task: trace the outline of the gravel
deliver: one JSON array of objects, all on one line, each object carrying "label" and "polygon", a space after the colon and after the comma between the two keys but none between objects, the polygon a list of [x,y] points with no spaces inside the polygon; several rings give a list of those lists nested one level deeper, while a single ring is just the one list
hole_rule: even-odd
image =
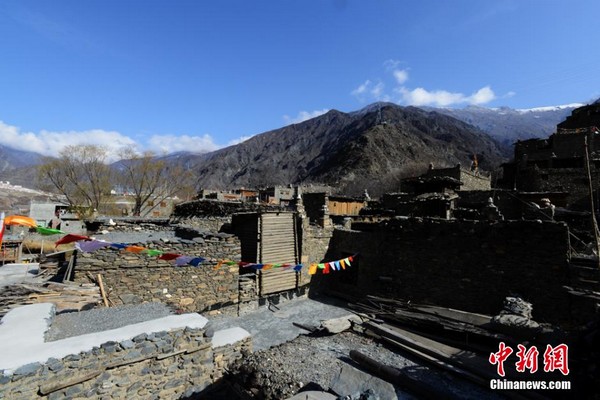
[{"label": "gravel", "polygon": [[[243,388],[249,397],[267,400],[284,399],[293,395],[309,383],[315,383],[327,392],[333,379],[345,364],[360,369],[349,357],[350,350],[357,350],[363,354],[384,364],[400,370],[409,376],[427,384],[446,394],[449,398],[472,399],[502,399],[498,395],[441,371],[431,369],[388,349],[374,340],[352,331],[348,331],[332,336],[301,336],[290,342],[248,355],[234,364],[231,369],[230,379],[239,387]],[[411,395],[399,387],[395,387],[397,399],[416,399]]]},{"label": "gravel", "polygon": [[76,336],[118,328],[132,324],[143,322],[167,316],[174,313],[167,305],[160,303],[144,303],[139,305],[111,307],[112,308],[98,308],[86,311],[59,314],[55,316],[49,329],[46,333],[46,342],[54,341]]},{"label": "gravel", "polygon": [[132,232],[123,232],[115,231],[103,234],[98,232],[92,236],[99,240],[102,240],[113,243],[144,243],[156,240],[177,240],[174,231],[154,231],[150,232],[146,231]]}]

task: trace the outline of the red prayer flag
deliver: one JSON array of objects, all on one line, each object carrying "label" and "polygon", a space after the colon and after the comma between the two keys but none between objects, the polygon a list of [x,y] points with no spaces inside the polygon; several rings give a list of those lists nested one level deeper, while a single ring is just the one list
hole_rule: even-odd
[{"label": "red prayer flag", "polygon": [[158,257],[158,259],[165,260],[170,261],[168,260],[173,260],[181,256],[182,255],[171,253],[164,253]]},{"label": "red prayer flag", "polygon": [[92,240],[92,239],[86,236],[71,234],[67,234],[62,238],[55,242],[55,247],[62,244],[66,244],[79,241],[87,241]]}]

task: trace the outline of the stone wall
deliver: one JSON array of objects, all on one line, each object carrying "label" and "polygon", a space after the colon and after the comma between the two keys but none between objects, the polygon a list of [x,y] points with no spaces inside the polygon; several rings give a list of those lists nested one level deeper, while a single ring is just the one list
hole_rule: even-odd
[{"label": "stone wall", "polygon": [[43,363],[33,363],[22,366],[10,374],[0,374],[0,399],[70,399],[74,398],[169,399],[188,397],[201,391],[221,377],[224,370],[244,353],[250,351],[252,346],[250,337],[233,343],[217,347],[212,344],[204,329],[185,329],[140,334],[130,339],[118,342],[106,342],[90,350],[70,355],[60,359],[52,358]]},{"label": "stone wall", "polygon": [[[502,214],[504,218],[508,220],[521,219],[523,215],[523,209],[526,205],[524,201],[520,200],[516,191],[498,189],[494,190],[483,190],[461,191],[457,200],[457,207],[460,208],[472,209],[480,212],[486,205],[489,198],[492,198],[494,203]],[[471,219],[486,219],[477,214]]]},{"label": "stone wall", "polygon": [[460,175],[460,181],[464,184],[460,186],[460,191],[481,190],[491,190],[491,180],[489,176],[481,175],[479,173],[475,173],[462,169],[461,168]]},{"label": "stone wall", "polygon": [[208,216],[206,217],[195,217],[187,218],[180,220],[180,223],[199,229],[212,232],[228,231],[228,229],[231,223],[231,216]]},{"label": "stone wall", "polygon": [[501,311],[504,297],[514,294],[520,295],[534,305],[534,318],[541,322],[564,322],[570,319],[569,298],[562,286],[568,284],[568,267],[569,233],[565,224],[552,222],[526,221],[501,222],[493,224],[480,221],[451,221],[414,218],[398,218],[378,224],[353,224],[354,230],[335,230],[327,258],[335,260],[359,252],[358,261],[353,264],[352,271],[346,277],[341,274],[315,275],[315,284],[341,291],[400,298],[419,303],[431,304],[494,315]]},{"label": "stone wall", "polygon": [[182,255],[206,258],[198,267],[189,266],[175,267],[173,261],[160,260],[142,253],[135,253],[108,248],[78,255],[75,270],[75,282],[89,282],[90,275],[95,278],[97,274],[101,274],[110,300],[116,305],[123,304],[137,304],[143,302],[163,302],[171,305],[174,309],[188,312],[202,311],[238,303],[238,283],[239,269],[237,265],[229,266],[224,264],[216,268],[218,261],[223,260],[240,261],[240,242],[234,235],[222,234],[206,234],[193,240],[157,241],[138,244],[144,247]]},{"label": "stone wall", "polygon": [[333,233],[333,228],[323,228],[317,225],[307,223],[303,225],[302,240],[302,247],[301,262],[304,264],[309,264],[315,262],[321,262],[324,258],[329,246]]},{"label": "stone wall", "polygon": [[242,212],[255,212],[278,211],[282,211],[281,207],[276,206],[244,202],[227,202],[212,200],[197,200],[178,204],[175,208],[173,215],[176,218],[221,217],[231,217],[232,214]]},{"label": "stone wall", "polygon": [[[588,180],[584,168],[549,168],[541,169],[537,167],[531,167],[518,172],[517,182],[518,188],[522,190],[544,192],[568,192],[568,202],[565,206],[571,209],[583,211],[589,211],[590,207]],[[591,171],[593,184],[595,194],[600,187],[598,184],[599,171],[592,164]],[[596,203],[595,208],[599,207]]]}]

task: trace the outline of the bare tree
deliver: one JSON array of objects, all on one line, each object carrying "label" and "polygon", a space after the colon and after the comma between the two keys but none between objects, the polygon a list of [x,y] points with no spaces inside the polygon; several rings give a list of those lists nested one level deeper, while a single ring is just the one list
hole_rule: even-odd
[{"label": "bare tree", "polygon": [[93,145],[72,145],[64,148],[59,154],[59,158],[48,158],[38,169],[40,179],[49,183],[65,196],[71,208],[79,212],[82,217],[90,216],[110,194],[111,184],[111,169],[106,163],[108,152],[104,147]]},{"label": "bare tree", "polygon": [[131,147],[121,151],[120,156],[121,160],[117,165],[119,172],[117,181],[128,191],[132,193],[135,203],[133,211],[134,215],[147,215],[159,204],[166,199],[176,196],[187,198],[193,191],[192,173],[177,165],[169,163],[163,159],[157,158],[153,152],[137,153]]}]

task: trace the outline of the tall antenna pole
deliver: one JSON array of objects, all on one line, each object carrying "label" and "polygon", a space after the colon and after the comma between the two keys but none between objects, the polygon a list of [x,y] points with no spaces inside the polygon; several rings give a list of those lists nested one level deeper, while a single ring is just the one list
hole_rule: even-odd
[{"label": "tall antenna pole", "polygon": [[584,138],[584,152],[586,168],[587,175],[588,181],[588,186],[590,198],[591,214],[591,218],[597,254],[598,267],[600,268],[600,236],[595,214],[592,179],[590,167],[587,134]]}]

